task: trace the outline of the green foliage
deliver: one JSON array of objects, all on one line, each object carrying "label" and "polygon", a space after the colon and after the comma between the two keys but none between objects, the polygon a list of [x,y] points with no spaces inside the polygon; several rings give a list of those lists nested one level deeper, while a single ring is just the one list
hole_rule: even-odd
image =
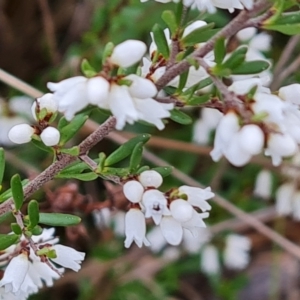
[{"label": "green foliage", "polygon": [[91,66],[87,59],[83,59],[82,63],[81,64],[81,70],[84,75],[89,78],[95,76],[97,73],[95,69]]},{"label": "green foliage", "polygon": [[133,150],[130,159],[129,168],[129,172],[132,173],[134,173],[139,167],[141,162],[143,151],[143,147],[144,143],[142,142],[141,142],[137,144],[136,145]]},{"label": "green foliage", "polygon": [[221,29],[213,29],[214,25],[214,23],[210,23],[193,31],[182,39],[182,42],[185,47],[192,46],[193,46],[198,43],[202,43],[207,41],[219,31]]},{"label": "green foliage", "polygon": [[157,47],[157,49],[158,53],[162,54],[163,57],[167,59],[169,56],[169,47],[168,42],[164,33],[164,31],[162,27],[160,25],[156,24],[155,24],[152,29],[153,35],[154,40]]},{"label": "green foliage", "polygon": [[16,175],[15,174],[11,179],[11,187],[12,195],[16,211],[17,210],[18,210],[22,207],[24,199],[23,189],[20,177],[17,173]]},{"label": "green foliage", "polygon": [[29,224],[29,229],[33,229],[39,222],[39,205],[37,201],[35,200],[31,200],[28,205],[27,212],[28,210]]},{"label": "green foliage", "polygon": [[0,251],[4,250],[10,246],[16,243],[19,239],[19,235],[13,234],[8,234],[10,235],[4,234],[0,234]]},{"label": "green foliage", "polygon": [[81,218],[80,217],[68,214],[56,213],[39,213],[39,223],[51,226],[70,226],[79,224],[81,222]]},{"label": "green foliage", "polygon": [[225,40],[226,39],[222,37],[218,39],[215,44],[214,49],[215,61],[217,65],[221,64],[222,63],[224,59],[226,54]]},{"label": "green foliage", "polygon": [[174,37],[177,31],[177,26],[178,28],[176,17],[173,11],[169,10],[162,12],[162,18],[170,30],[172,36]]},{"label": "green foliage", "polygon": [[186,114],[180,110],[175,108],[171,111],[171,115],[170,118],[175,122],[183,125],[187,125],[192,123],[192,121],[191,117]]},{"label": "green foliage", "polygon": [[0,189],[1,191],[1,186],[3,179],[5,168],[5,156],[4,149],[2,148],[0,148]]}]

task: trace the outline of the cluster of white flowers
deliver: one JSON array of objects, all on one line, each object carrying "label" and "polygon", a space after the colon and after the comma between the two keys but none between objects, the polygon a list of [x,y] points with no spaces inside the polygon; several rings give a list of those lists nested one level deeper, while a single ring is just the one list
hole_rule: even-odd
[{"label": "cluster of white flowers", "polygon": [[4,275],[0,282],[0,299],[16,299],[20,300],[25,299],[30,295],[38,292],[39,289],[43,287],[44,284],[49,287],[53,285],[54,280],[59,279],[65,268],[71,269],[77,272],[81,267],[81,263],[85,257],[85,253],[76,251],[72,248],[58,244],[58,238],[54,238],[55,228],[50,228],[48,229],[44,229],[41,235],[32,237],[33,242],[38,246],[39,251],[46,250],[52,254],[50,260],[54,263],[61,266],[63,268],[56,268],[47,258],[47,264],[44,255],[38,256],[29,245],[25,238],[22,238],[20,243],[9,247],[1,253],[0,258],[2,263],[8,263],[4,271]]},{"label": "cluster of white flowers", "polygon": [[[60,139],[60,133],[55,127],[49,126],[47,124],[49,120],[57,111],[57,106],[52,94],[49,93],[39,98],[32,104],[31,109],[33,119],[39,122],[42,126],[32,126],[28,124],[21,123],[11,128],[8,134],[9,139],[14,143],[21,144],[30,142],[34,135],[38,135],[42,141],[46,146],[54,146],[58,144]],[[40,120],[39,114],[42,112],[45,112],[43,116]]]},{"label": "cluster of white flowers", "polygon": [[[140,247],[144,244],[150,247],[150,243],[146,237],[146,223],[145,218],[152,218],[155,224],[160,226],[161,232],[167,242],[172,245],[178,245],[182,241],[184,228],[188,230],[197,237],[199,228],[206,227],[203,219],[208,217],[211,207],[206,201],[214,196],[210,188],[203,189],[186,186],[182,186],[175,190],[173,190],[168,193],[163,193],[157,189],[163,182],[162,176],[157,172],[153,170],[143,171],[136,179],[127,181],[123,187],[123,191],[127,199],[131,202],[131,206],[125,217],[125,235],[126,233],[125,247],[129,247],[133,241]],[[202,211],[202,213],[198,213],[194,206]]]},{"label": "cluster of white flowers", "polygon": [[[260,153],[265,147],[265,155],[271,156],[274,167],[280,165],[283,157],[290,157],[297,153],[300,140],[300,120],[299,101],[300,93],[299,84],[294,84],[280,88],[278,96],[271,94],[269,90],[261,86],[259,78],[253,78],[234,82],[229,88],[230,90],[241,96],[246,94],[252,88],[256,86],[257,88],[252,100],[247,104],[251,119],[246,124],[242,124],[244,119],[234,110],[229,110],[221,119],[217,127],[213,151],[210,153],[214,161],[218,161],[223,154],[234,166],[242,166],[249,162],[252,156]],[[255,121],[256,116],[259,121]]]},{"label": "cluster of white flowers", "polygon": [[[216,8],[227,9],[231,12],[232,12],[236,9],[251,9],[253,5],[253,0],[183,0],[184,5],[189,7],[196,8],[200,11],[207,11],[210,13],[214,13],[216,10]],[[155,1],[163,3],[174,2],[178,2],[181,0],[155,0]],[[146,2],[149,0],[141,0],[141,2]]]}]

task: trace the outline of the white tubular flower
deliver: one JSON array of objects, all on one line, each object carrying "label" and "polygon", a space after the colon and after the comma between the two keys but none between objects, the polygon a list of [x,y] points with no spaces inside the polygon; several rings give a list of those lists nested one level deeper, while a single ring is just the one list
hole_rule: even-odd
[{"label": "white tubular flower", "polygon": [[254,27],[249,27],[244,29],[243,29],[239,31],[238,31],[236,35],[239,40],[245,42],[243,41],[247,41],[253,38],[257,32],[257,29]]},{"label": "white tubular flower", "polygon": [[56,244],[51,247],[56,253],[57,258],[51,258],[52,261],[66,268],[72,269],[76,272],[80,271],[82,261],[83,261],[85,257],[85,253],[84,252],[80,252],[70,247],[64,246],[65,245]]},{"label": "white tubular flower", "polygon": [[47,87],[53,92],[54,98],[58,107],[58,111],[64,114],[65,118],[69,121],[73,118],[76,113],[80,111],[84,108],[89,104],[98,105],[103,108],[107,108],[106,100],[108,96],[109,90],[109,84],[103,77],[87,78],[82,76],[72,77],[73,78],[66,79],[58,83],[48,82]]},{"label": "white tubular flower", "polygon": [[268,156],[271,156],[273,165],[275,166],[279,166],[282,161],[282,157],[289,157],[295,154],[298,150],[298,146],[295,141],[290,135],[286,133],[282,134],[278,133],[271,133],[269,137],[267,148],[264,153]]},{"label": "white tubular flower", "polygon": [[152,187],[156,188],[160,187],[163,181],[161,174],[154,170],[146,170],[139,175],[139,180],[141,184],[145,187]]},{"label": "white tubular flower", "polygon": [[132,208],[126,213],[125,220],[125,232],[126,238],[124,243],[126,248],[130,247],[133,241],[136,243],[139,248],[141,248],[144,243],[146,246],[150,246],[150,244],[148,240],[147,240],[145,236],[146,232],[146,228],[145,217],[143,213],[138,209]]},{"label": "white tubular flower", "polygon": [[141,60],[147,49],[146,45],[142,42],[137,40],[128,40],[116,46],[115,47],[112,54],[110,58],[111,63],[112,63],[121,67],[125,68],[129,67],[138,62]]},{"label": "white tubular flower", "polygon": [[118,236],[123,237],[125,237],[125,218],[126,214],[122,211],[117,211],[112,217],[113,229],[114,233]]},{"label": "white tubular flower", "polygon": [[[203,228],[197,228],[198,233],[194,236],[190,230],[184,228],[183,231],[183,245],[184,249],[189,253],[194,254],[200,253],[199,252],[203,245],[207,243],[211,238],[211,234],[209,230],[206,228],[201,227]],[[197,238],[194,237],[197,236]]]},{"label": "white tubular flower", "polygon": [[249,252],[251,248],[251,242],[249,238],[240,235],[232,234],[227,236],[226,241],[226,245],[224,253],[224,263],[228,268],[233,269],[240,270],[246,267],[249,263],[250,258],[249,253]]},{"label": "white tubular flower", "polygon": [[261,198],[266,200],[270,198],[271,197],[272,185],[272,175],[270,171],[266,170],[261,170],[263,171],[260,171],[256,178],[254,191],[253,192],[254,195]]},{"label": "white tubular flower", "polygon": [[130,86],[128,87],[129,93],[130,93],[132,97],[137,98],[145,99],[154,97],[157,93],[157,89],[153,82],[147,79],[141,77],[134,74],[131,74],[123,78],[126,80],[127,79],[132,81]]},{"label": "white tubular flower", "polygon": [[292,213],[293,209],[292,204],[292,199],[295,192],[295,186],[291,183],[287,183],[283,184],[277,189],[276,194],[276,210],[279,216],[286,216]]},{"label": "white tubular flower", "polygon": [[207,145],[209,142],[210,134],[211,130],[207,125],[202,119],[201,119],[195,122],[193,129],[193,141],[198,144],[203,145]]},{"label": "white tubular flower", "polygon": [[9,139],[14,143],[19,144],[27,143],[31,141],[32,135],[34,134],[34,130],[30,125],[26,124],[20,124],[11,128],[8,134]]},{"label": "white tubular flower", "polygon": [[27,253],[22,253],[12,259],[6,268],[4,275],[1,281],[0,282],[0,287],[4,287],[5,288],[5,292],[9,292],[16,293],[20,290],[22,284],[23,284],[25,277],[27,274],[29,266],[29,262]]},{"label": "white tubular flower", "polygon": [[192,218],[194,209],[193,208],[187,201],[181,199],[177,199],[177,200],[172,201],[170,205],[170,211],[173,218],[177,221],[183,223],[181,222],[186,222],[190,220]]},{"label": "white tubular flower", "polygon": [[153,253],[157,253],[161,251],[166,245],[167,244],[165,239],[161,231],[160,227],[156,226],[155,225],[147,234],[147,238],[149,241],[151,245],[150,244],[150,248]]},{"label": "white tubular flower", "polygon": [[42,131],[42,132],[40,136],[41,139],[46,146],[54,146],[58,144],[60,139],[60,132],[55,128],[50,126],[46,128]]},{"label": "white tubular flower", "polygon": [[160,224],[163,215],[171,215],[170,211],[167,206],[167,201],[163,193],[157,190],[152,189],[147,191],[143,194],[142,201],[142,203],[145,208],[145,217],[147,218],[152,217],[154,222],[156,225]]},{"label": "white tubular flower", "polygon": [[174,104],[172,103],[160,103],[150,98],[146,99],[142,99],[134,98],[134,100],[136,107],[138,111],[138,118],[156,126],[158,128],[157,129],[161,130],[165,128],[165,126],[162,120],[164,118],[170,117],[170,110],[174,109]]},{"label": "white tubular flower", "polygon": [[234,134],[238,131],[240,127],[239,124],[239,120],[237,116],[234,112],[230,112],[223,116],[218,125],[216,131],[214,143],[214,147],[210,154],[213,160],[217,161],[222,157],[224,149],[226,149],[232,138],[233,134]]},{"label": "white tubular flower", "polygon": [[278,96],[283,100],[287,102],[294,103],[292,104],[300,105],[300,84],[297,83],[286,86],[282,87],[281,87],[278,92]]},{"label": "white tubular flower", "polygon": [[133,180],[126,182],[123,186],[123,192],[126,198],[133,203],[137,203],[141,201],[144,192],[144,188],[140,182]]},{"label": "white tubular flower", "polygon": [[135,106],[132,98],[130,94],[127,86],[120,86],[112,83],[110,90],[109,98],[108,101],[111,112],[115,116],[117,120],[116,129],[121,130],[125,126],[126,122],[132,124],[138,120],[138,112]]},{"label": "white tubular flower", "polygon": [[203,248],[201,255],[201,263],[200,267],[202,272],[209,275],[215,275],[220,273],[220,265],[218,251],[216,247],[212,245],[208,245]]},{"label": "white tubular flower", "polygon": [[194,210],[193,209],[193,214],[191,219],[186,222],[182,222],[181,224],[183,228],[185,228],[190,231],[192,235],[196,238],[198,238],[199,234],[199,228],[206,228],[206,224],[204,223],[203,219],[208,217],[209,215],[209,213],[199,213]]},{"label": "white tubular flower", "polygon": [[207,200],[214,197],[215,194],[212,192],[210,187],[203,189],[195,187],[186,186],[182,186],[178,188],[178,189],[181,194],[185,194],[187,197],[187,202],[191,205],[199,208],[204,212],[210,210],[211,210],[211,206],[207,203]]},{"label": "white tubular flower", "polygon": [[183,229],[180,223],[176,221],[173,217],[169,216],[164,216],[160,222],[160,226],[162,233],[164,237],[168,243],[174,246],[179,245],[182,240],[183,233]]},{"label": "white tubular flower", "polygon": [[265,77],[263,78],[249,78],[241,80],[234,81],[228,88],[228,90],[233,92],[239,95],[243,95],[247,94],[250,90],[256,86],[257,88],[256,93],[259,93],[270,94],[270,89],[264,86],[268,83],[269,79],[270,78]]},{"label": "white tubular flower", "polygon": [[51,227],[53,228],[44,228],[42,234],[37,236],[32,236],[32,240],[36,243],[48,242],[46,243],[51,245],[55,244],[59,242],[59,239],[56,237],[54,237],[55,232],[55,228]]}]

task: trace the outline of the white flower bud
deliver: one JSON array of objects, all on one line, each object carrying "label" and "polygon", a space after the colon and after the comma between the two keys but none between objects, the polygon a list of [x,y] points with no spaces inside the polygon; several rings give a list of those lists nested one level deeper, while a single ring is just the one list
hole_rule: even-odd
[{"label": "white flower bud", "polygon": [[60,132],[55,128],[50,126],[43,130],[43,131],[40,136],[41,139],[46,146],[54,146],[58,144],[60,139]]},{"label": "white flower bud", "polygon": [[26,143],[31,141],[31,138],[34,133],[34,130],[30,125],[26,124],[20,124],[11,128],[11,129],[8,134],[9,139],[14,143],[19,144],[21,144]]},{"label": "white flower bud", "polygon": [[244,125],[238,133],[238,143],[241,149],[246,152],[252,155],[256,155],[260,153],[262,150],[264,143],[264,134],[260,127],[256,125],[252,124],[248,125]]},{"label": "white flower bud", "polygon": [[241,41],[245,41],[249,40],[256,34],[257,30],[255,27],[249,27],[244,29],[243,29],[239,31],[238,31],[237,35],[236,35],[239,40]]},{"label": "white flower bud", "polygon": [[126,198],[133,203],[137,203],[141,201],[144,192],[144,188],[143,187],[138,181],[133,180],[125,183],[123,187],[123,192]]},{"label": "white flower bud", "polygon": [[220,271],[220,265],[218,253],[217,248],[212,245],[206,245],[202,251],[201,258],[201,270],[206,274],[212,275],[214,274],[218,274]]},{"label": "white flower bud", "polygon": [[174,245],[174,246],[179,245],[182,240],[183,234],[183,229],[180,223],[176,221],[173,217],[167,216],[166,216],[162,218],[160,225],[161,230],[164,237],[167,241],[169,244]]},{"label": "white flower bud", "polygon": [[120,44],[115,47],[112,54],[110,58],[110,60],[112,63],[124,68],[125,68],[129,67],[138,62],[141,60],[147,49],[146,45],[142,42],[137,40],[128,40]]},{"label": "white flower bud", "polygon": [[55,101],[52,93],[48,93],[39,98],[37,98],[37,100],[39,103],[40,109],[46,108],[48,112],[56,113],[55,112],[57,111],[58,107],[56,101]]},{"label": "white flower bud", "polygon": [[192,218],[193,214],[193,207],[186,201],[181,199],[177,199],[177,200],[172,201],[170,205],[170,210],[173,217],[173,218],[179,222],[186,222],[190,220]]},{"label": "white flower bud", "polygon": [[281,87],[278,92],[278,96],[282,99],[288,102],[290,102],[299,105],[300,103],[300,84],[297,83],[286,86],[282,87]]},{"label": "white flower bud", "polygon": [[293,184],[291,183],[287,183],[283,184],[277,189],[276,194],[276,210],[279,216],[285,216],[291,214],[293,210],[292,203],[292,199],[295,192],[295,188]]},{"label": "white flower bud", "polygon": [[98,76],[93,78],[88,79],[87,83],[86,84],[86,91],[88,99],[88,102],[93,105],[97,105],[103,108],[103,107],[107,106],[107,104],[109,92],[110,85],[107,80],[102,77]]},{"label": "white flower bud", "polygon": [[146,98],[150,98],[154,97],[157,93],[157,89],[153,82],[147,79],[138,76],[134,74],[131,74],[127,76],[123,79],[128,79],[132,81],[131,85],[128,87],[129,93],[130,93],[132,97],[144,99]]},{"label": "white flower bud", "polygon": [[143,172],[142,172],[139,177],[139,180],[144,187],[152,187],[157,188],[162,185],[163,180],[162,176],[157,172],[153,170],[147,170]]},{"label": "white flower bud", "polygon": [[253,192],[254,195],[263,199],[268,199],[271,197],[272,183],[272,175],[270,171],[266,170],[261,170],[263,171],[260,171],[256,178],[254,191]]}]

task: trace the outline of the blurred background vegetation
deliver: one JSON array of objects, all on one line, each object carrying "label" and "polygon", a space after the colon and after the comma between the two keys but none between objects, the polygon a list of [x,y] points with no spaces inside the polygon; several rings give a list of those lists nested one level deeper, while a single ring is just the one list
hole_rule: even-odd
[{"label": "blurred background vegetation", "polygon": [[[66,244],[88,253],[88,258],[79,274],[69,272],[50,289],[45,289],[30,299],[127,300],[153,300],[162,299],[205,300],[224,299],[259,300],[300,299],[299,288],[299,261],[280,250],[267,239],[239,222],[234,223],[233,230],[250,237],[252,241],[252,262],[245,272],[233,272],[225,269],[218,278],[210,278],[200,272],[199,253],[192,255],[183,252],[179,259],[172,262],[152,253],[147,248],[139,249],[134,246],[125,251],[122,238],[115,237],[112,230],[106,227],[96,230],[91,214],[92,210],[109,206],[112,201],[119,209],[124,209],[124,200],[118,187],[106,184],[99,180],[91,182],[82,182],[58,180],[46,185],[45,189],[36,193],[35,198],[42,202],[42,209],[80,214],[83,218],[83,224],[72,228],[58,229],[57,233]],[[149,45],[151,28],[156,23],[164,25],[160,17],[162,10],[174,8],[174,4],[160,4],[154,1],[141,4],[139,0],[50,0],[32,0],[28,1],[10,0],[0,0],[0,67],[44,92],[48,81],[57,81],[80,74],[80,64],[83,58],[87,58],[96,69],[100,69],[102,52],[106,43],[110,41],[117,44],[127,39],[141,39]],[[182,126],[171,121],[165,131],[160,133],[156,129],[139,124],[127,127],[126,131],[151,133],[155,137],[163,137],[158,146],[153,144],[151,150],[172,165],[221,194],[239,207],[250,213],[267,209],[272,205],[252,196],[255,177],[262,167],[271,167],[266,161],[259,161],[242,168],[234,168],[224,161],[213,163],[208,155],[208,148],[198,146],[192,150],[189,146],[192,139],[193,125]],[[10,147],[6,149],[8,161],[6,170],[7,186],[10,176],[19,171],[23,177],[32,177],[51,163],[51,157],[31,145],[24,147]],[[299,224],[291,220],[276,219],[273,211],[267,219],[268,224],[295,242],[299,242]],[[201,18],[215,23],[217,27],[223,27],[234,16],[225,11],[220,11],[214,16],[202,15]],[[232,217],[226,211],[214,204],[208,223],[213,225]],[[274,49],[270,55],[275,62],[288,38],[277,34],[274,38]],[[7,100],[21,93],[0,82],[0,96]],[[108,153],[117,147],[112,141],[106,140],[93,150],[94,155],[100,151]],[[178,185],[180,182],[170,176],[164,183],[166,189]],[[181,150],[171,147],[169,139],[184,142],[181,146]],[[199,109],[185,111],[196,120],[199,115]],[[96,113],[92,117],[99,122],[104,121],[104,116]],[[274,188],[283,179],[274,173]],[[224,233],[220,231],[214,238],[222,243]],[[196,12],[192,12],[191,18],[199,17]],[[8,232],[3,224],[1,231]],[[74,144],[83,138],[82,134]]]}]

